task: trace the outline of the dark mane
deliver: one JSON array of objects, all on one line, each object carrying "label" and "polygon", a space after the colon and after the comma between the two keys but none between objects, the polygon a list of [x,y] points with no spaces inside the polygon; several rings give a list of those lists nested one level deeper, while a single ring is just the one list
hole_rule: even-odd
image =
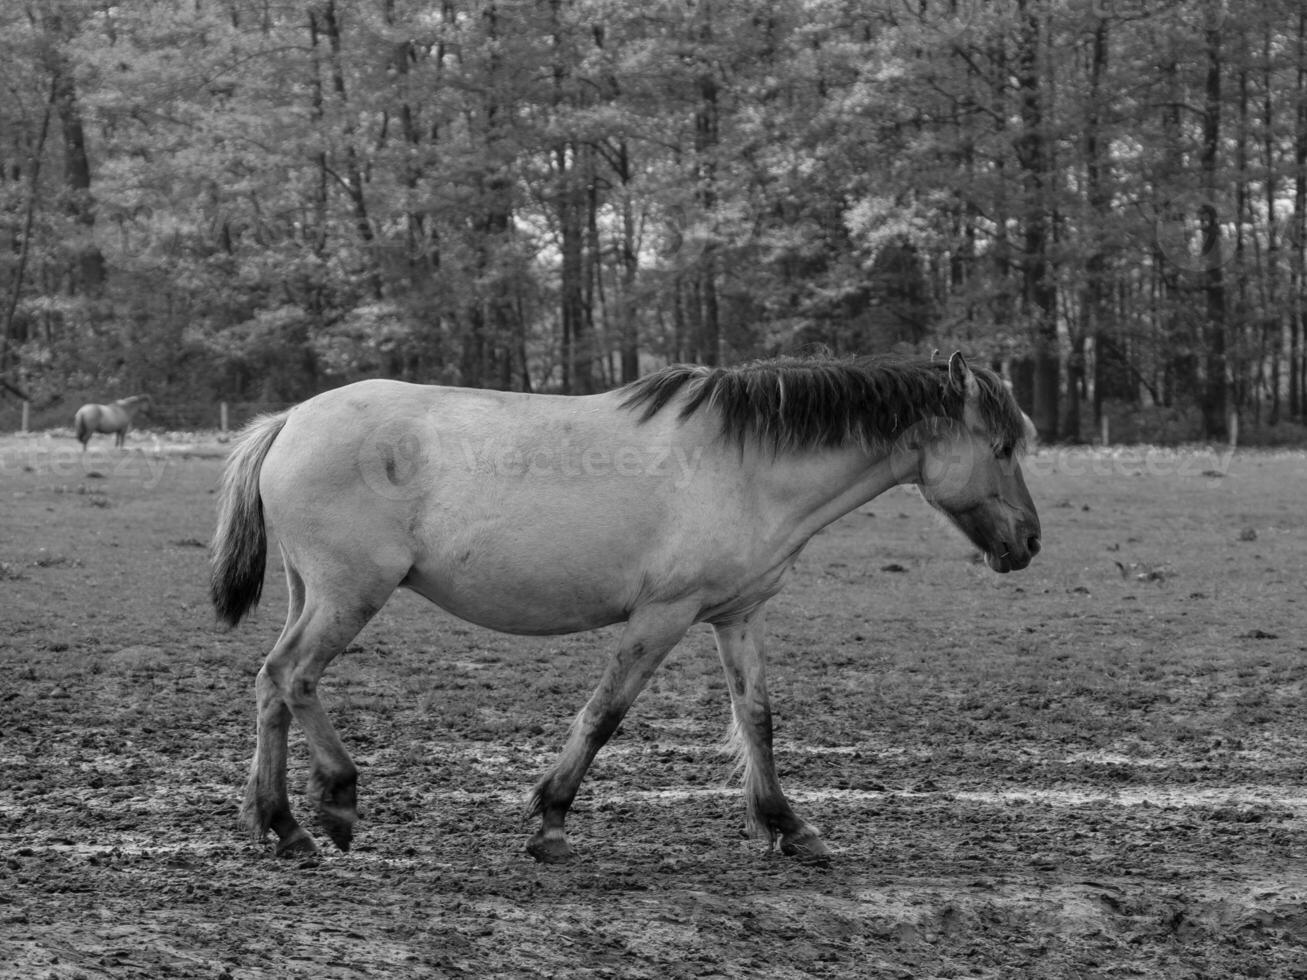
[{"label": "dark mane", "polygon": [[[842,446],[853,441],[869,447],[890,444],[912,426],[945,418],[962,419],[963,397],[949,382],[947,360],[901,359],[868,357],[853,359],[779,358],[726,369],[674,364],[622,387],[622,407],[640,411],[641,423],[652,418],[680,397],[678,418],[684,420],[705,409],[720,415],[723,438],[742,446],[752,438],[776,451]],[[1021,450],[1025,441],[1025,419],[1003,381],[988,369],[971,367],[979,388],[978,409],[997,449]]]}]

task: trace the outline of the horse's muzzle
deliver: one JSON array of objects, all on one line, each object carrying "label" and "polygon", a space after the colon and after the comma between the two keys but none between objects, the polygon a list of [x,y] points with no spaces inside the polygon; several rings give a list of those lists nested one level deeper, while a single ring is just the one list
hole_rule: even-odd
[{"label": "horse's muzzle", "polygon": [[1002,550],[989,551],[986,555],[986,562],[993,572],[1004,573],[1025,569],[1041,549],[1041,540],[1038,534],[1031,534],[1019,545],[1003,545]]}]

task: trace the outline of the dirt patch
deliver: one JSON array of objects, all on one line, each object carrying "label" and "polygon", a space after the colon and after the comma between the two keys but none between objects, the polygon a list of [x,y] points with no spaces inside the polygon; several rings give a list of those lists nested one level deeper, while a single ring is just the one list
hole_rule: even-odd
[{"label": "dirt patch", "polygon": [[[502,637],[453,620],[416,598],[399,594],[327,675],[324,698],[362,770],[357,848],[310,863],[279,862],[235,831],[235,815],[253,740],[252,676],[279,629],[285,589],[273,570],[260,616],[233,634],[216,630],[203,588],[222,445],[130,443],[125,455],[95,445],[87,462],[32,440],[1,439],[0,684],[0,976],[27,977],[794,977],[1307,977],[1307,812],[1303,569],[1307,542],[1297,495],[1307,460],[1301,453],[1040,452],[1027,476],[1044,520],[1046,549],[1027,573],[994,576],[908,492],[891,492],[817,537],[769,617],[779,766],[792,798],[839,853],[829,869],[798,866],[742,835],[742,806],[720,745],[729,702],[708,631],[694,631],[659,673],[585,783],[570,824],[580,857],[566,868],[538,867],[523,853],[525,796],[597,677],[615,633],[543,640]],[[292,736],[292,781],[304,782],[303,743]]]}]

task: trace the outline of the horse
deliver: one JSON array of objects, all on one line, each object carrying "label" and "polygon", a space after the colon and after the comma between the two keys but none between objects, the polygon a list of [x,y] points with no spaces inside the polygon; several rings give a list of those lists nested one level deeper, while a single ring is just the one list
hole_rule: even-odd
[{"label": "horse", "polygon": [[94,433],[115,434],[115,447],[122,448],[128,431],[137,412],[150,409],[149,395],[135,395],[106,404],[85,404],[75,413],[74,424],[76,438],[80,441],[85,452],[90,439]]},{"label": "horse", "polygon": [[826,864],[832,853],[816,829],[796,813],[780,785],[773,762],[772,719],[764,672],[764,615],[809,539],[820,529],[897,484],[913,484],[983,552],[989,568],[1001,574],[1026,567],[1041,548],[1040,522],[1018,463],[1028,436],[1021,411],[997,375],[956,355],[945,360],[779,359],[730,368],[673,365],[610,392],[575,396],[513,393],[368,380],[323,393],[288,410],[252,420],[234,445],[221,478],[209,589],[218,620],[233,629],[260,600],[271,528],[276,532],[289,589],[285,626],[256,676],[257,736],[239,819],[257,841],[274,831],[276,856],[316,856],[319,846],[294,818],[287,792],[288,729],[293,719],[303,729],[310,758],[307,794],[321,827],[341,851],[349,849],[357,816],[357,770],[317,695],[323,671],[399,587],[411,590],[463,620],[515,635],[564,635],[624,622],[619,641],[591,697],[574,718],[558,760],[540,777],[529,797],[528,819],[540,819],[525,848],[538,862],[563,862],[575,855],[563,825],[587,769],[655,670],[694,623],[710,625],[728,684],[748,830],[795,859]]}]

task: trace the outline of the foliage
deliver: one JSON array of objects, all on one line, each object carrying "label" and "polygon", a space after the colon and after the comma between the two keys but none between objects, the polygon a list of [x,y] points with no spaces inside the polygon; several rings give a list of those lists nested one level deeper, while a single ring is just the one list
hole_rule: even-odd
[{"label": "foliage", "polygon": [[1109,403],[1197,408],[1203,435],[1221,435],[1230,410],[1271,422],[1307,412],[1302,313],[1307,233],[1307,17],[1289,0],[1177,0],[1149,6],[1126,0],[811,0],[602,3],[592,0],[317,0],[273,5],[247,0],[144,0],[131,4],[44,0],[0,13],[0,291],[0,380],[39,399],[66,388],[151,389],[159,399],[300,398],[327,385],[374,374],[463,384],[585,392],[619,383],[664,360],[730,361],[816,344],[840,351],[961,346],[1004,367],[1045,437],[1080,438]]}]

